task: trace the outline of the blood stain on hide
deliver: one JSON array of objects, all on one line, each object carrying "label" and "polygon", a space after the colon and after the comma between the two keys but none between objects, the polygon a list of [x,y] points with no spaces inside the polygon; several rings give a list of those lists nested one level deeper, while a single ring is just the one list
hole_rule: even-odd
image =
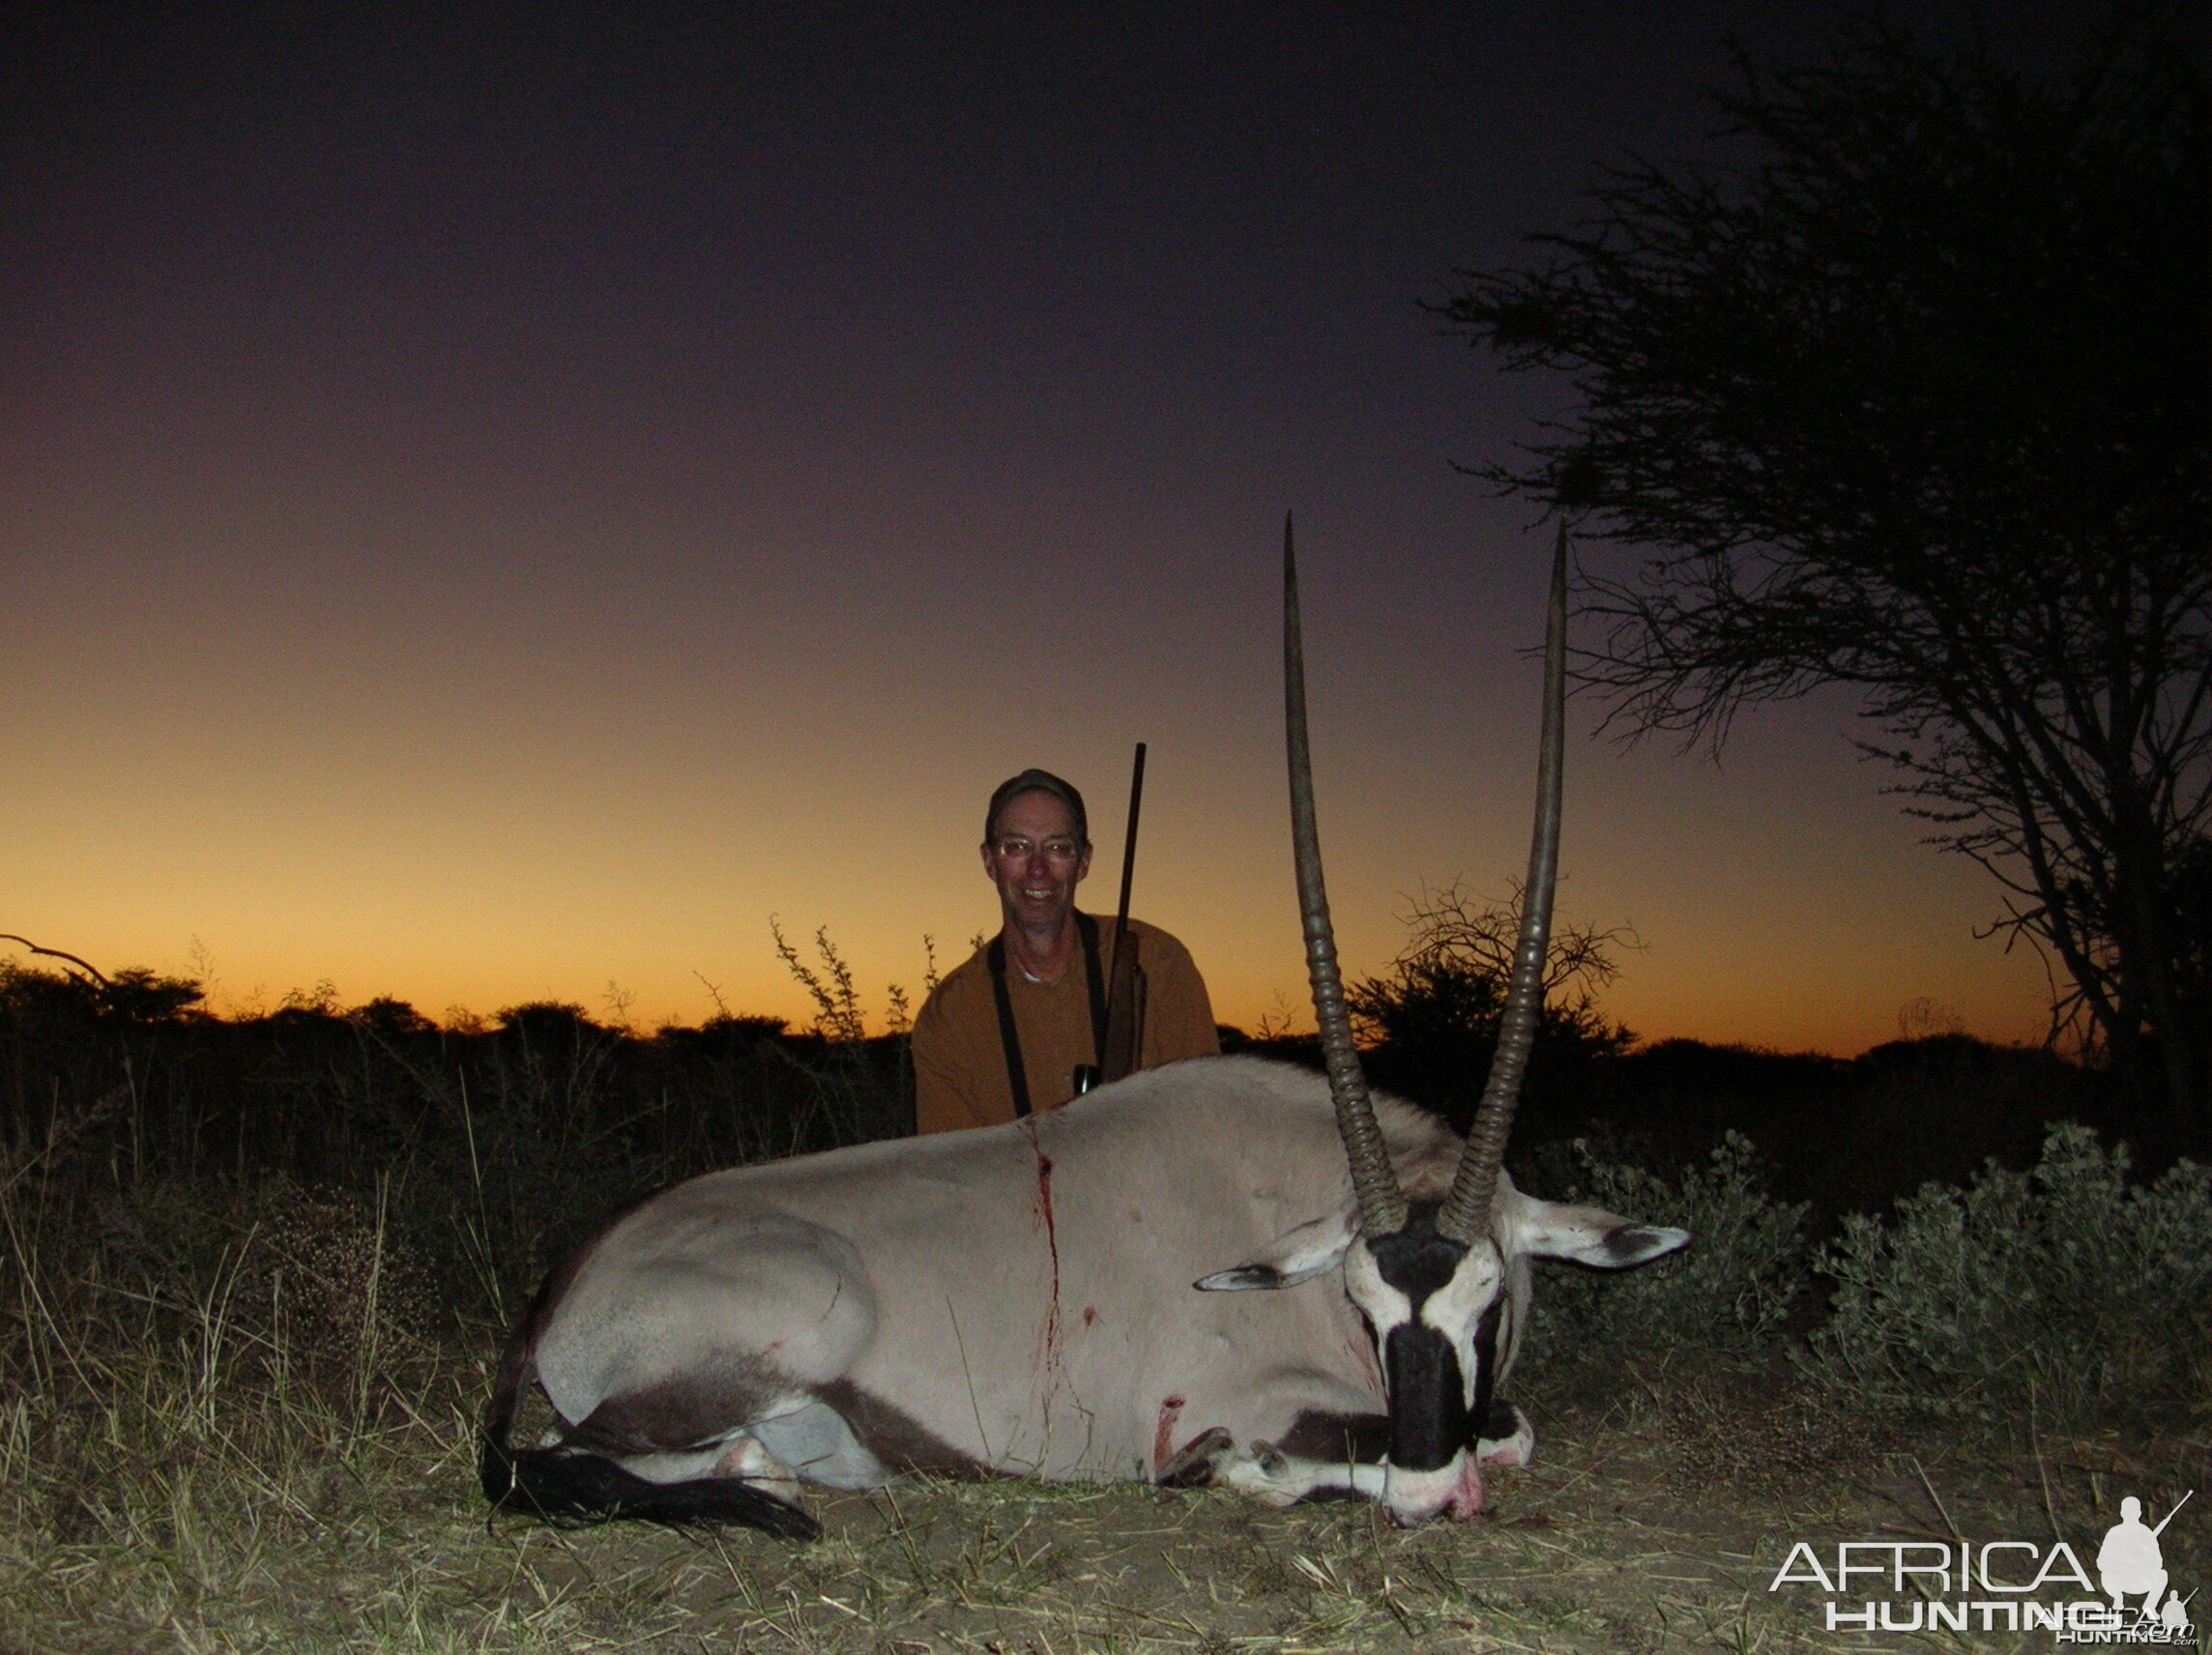
[{"label": "blood stain on hide", "polygon": [[1037,1210],[1047,1241],[1051,1272],[1050,1294],[1043,1332],[1042,1361],[1052,1384],[1057,1385],[1062,1373],[1061,1273],[1052,1188],[1054,1163],[1038,1142],[1033,1117],[1027,1121],[1028,1134],[1036,1165],[1037,1190]]}]

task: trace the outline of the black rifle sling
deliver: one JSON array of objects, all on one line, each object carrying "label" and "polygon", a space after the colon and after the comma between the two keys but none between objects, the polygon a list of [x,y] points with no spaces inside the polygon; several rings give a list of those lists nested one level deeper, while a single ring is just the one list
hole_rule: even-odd
[{"label": "black rifle sling", "polygon": [[1107,1001],[1100,962],[1100,932],[1095,916],[1078,911],[1075,915],[1085,952],[1088,980],[1089,1005],[1092,1027],[1094,1061],[1103,1066],[1106,1036]]},{"label": "black rifle sling", "polygon": [[1019,1118],[1031,1115],[1031,1103],[1007,981],[1004,940],[1003,933],[990,943],[987,952],[987,963],[993,985],[996,1007],[1015,1117]]},{"label": "black rifle sling", "polygon": [[[986,952],[1015,1118],[1025,1118],[1033,1112],[1007,979],[1006,951],[1003,933],[991,941]],[[1102,1061],[1105,1039],[1106,999],[1101,975],[1098,923],[1092,915],[1079,912],[1075,915],[1085,953],[1089,1005],[1093,1033],[1094,1055]]]}]

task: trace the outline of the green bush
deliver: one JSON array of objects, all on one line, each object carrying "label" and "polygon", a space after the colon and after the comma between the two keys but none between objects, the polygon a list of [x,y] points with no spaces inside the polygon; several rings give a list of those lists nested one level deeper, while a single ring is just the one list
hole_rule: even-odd
[{"label": "green bush", "polygon": [[1812,1340],[1805,1366],[1817,1380],[1877,1405],[2020,1422],[2079,1423],[2103,1410],[2133,1411],[2193,1402],[2212,1360],[2212,1170],[2184,1160],[2148,1187],[2130,1187],[2126,1149],[2104,1150],[2086,1126],[2053,1126],[2031,1174],[2011,1173],[1993,1162],[1963,1190],[1931,1184],[1898,1205],[1893,1222],[1853,1214],[1817,1263],[1837,1283],[1832,1319]]},{"label": "green bush", "polygon": [[1725,1135],[1704,1167],[1693,1167],[1673,1182],[1637,1167],[1599,1160],[1584,1140],[1573,1146],[1582,1172],[1570,1199],[1594,1203],[1637,1221],[1688,1228],[1694,1239],[1683,1252],[1625,1274],[1557,1265],[1546,1266],[1528,1348],[1528,1359],[1545,1365],[1617,1364],[1710,1353],[1751,1354],[1774,1338],[1805,1285],[1803,1205],[1775,1202],[1765,1188],[1756,1147],[1732,1131]]}]

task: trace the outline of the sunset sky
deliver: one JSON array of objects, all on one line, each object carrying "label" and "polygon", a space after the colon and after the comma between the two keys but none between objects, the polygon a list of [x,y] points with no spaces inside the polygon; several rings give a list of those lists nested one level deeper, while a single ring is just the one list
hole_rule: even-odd
[{"label": "sunset sky", "polygon": [[[1151,744],[1135,908],[1189,944],[1228,1022],[1306,1015],[1281,760],[1277,555],[1284,509],[1299,521],[1324,848],[1348,969],[1379,972],[1402,944],[1408,898],[1454,879],[1501,898],[1527,857],[1546,536],[1454,469],[1529,441],[1557,388],[1504,377],[1423,312],[1460,267],[1512,259],[1520,233],[1570,223],[1598,162],[1714,154],[1696,91],[1726,76],[1728,34],[1764,54],[1809,52],[1833,14],[1823,5],[1585,3],[1426,8],[757,7],[466,6],[349,22],[310,6],[213,24],[50,7],[0,71],[0,927],[102,964],[208,975],[218,1007],[246,1010],[329,978],[347,1004],[393,993],[433,1015],[552,997],[650,1024],[730,1009],[807,1017],[769,934],[830,931],[879,1018],[890,981],[919,995],[926,935],[947,969],[997,915],[975,852],[992,784],[1037,763],[1087,788],[1099,850],[1089,905],[1112,909],[1131,743]],[[1603,706],[1576,699],[1559,915],[1641,936],[1604,1006],[1639,1032],[1851,1052],[1895,1035],[1908,1002],[1994,1039],[2037,1038],[2049,995],[2040,964],[1975,936],[2000,909],[1986,874],[1928,849],[1849,745],[1850,703],[1827,698],[1749,716],[1720,762],[1592,736]]]}]

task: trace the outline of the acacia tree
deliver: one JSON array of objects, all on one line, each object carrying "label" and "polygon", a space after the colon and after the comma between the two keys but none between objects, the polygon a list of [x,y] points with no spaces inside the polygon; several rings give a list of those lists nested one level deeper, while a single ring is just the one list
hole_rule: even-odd
[{"label": "acacia tree", "polygon": [[[1493,1062],[1519,940],[1522,892],[1506,903],[1485,905],[1457,882],[1415,898],[1405,916],[1411,938],[1383,977],[1367,977],[1348,987],[1345,997],[1374,1082],[1445,1114],[1464,1129]],[[1556,929],[1548,947],[1543,998],[1519,1120],[1538,1138],[1556,1133],[1563,1118],[1591,1102],[1594,1063],[1629,1049],[1635,1034],[1602,1015],[1595,997],[1617,976],[1616,950],[1642,945],[1631,929],[1566,924]]]},{"label": "acacia tree", "polygon": [[1769,71],[1740,56],[1733,89],[1713,96],[1733,164],[1606,173],[1579,229],[1531,238],[1525,267],[1469,272],[1441,314],[1509,368],[1557,371],[1576,394],[1515,463],[1477,469],[1499,489],[1582,518],[1585,536],[1633,548],[1589,583],[1603,636],[1580,665],[1630,729],[1719,744],[1743,706],[1840,684],[1860,692],[1868,753],[1885,761],[1935,841],[1987,867],[2005,893],[1995,931],[2033,942],[2054,966],[2053,1027],[2103,1055],[2190,1140],[2206,1136],[2212,1021],[2203,920],[2212,770],[2212,560],[2207,541],[2212,391],[2204,83],[2194,40],[2135,9],[2068,72],[2039,79],[1999,63],[1982,44],[1929,44],[1886,23],[1856,24],[1814,66]]}]

